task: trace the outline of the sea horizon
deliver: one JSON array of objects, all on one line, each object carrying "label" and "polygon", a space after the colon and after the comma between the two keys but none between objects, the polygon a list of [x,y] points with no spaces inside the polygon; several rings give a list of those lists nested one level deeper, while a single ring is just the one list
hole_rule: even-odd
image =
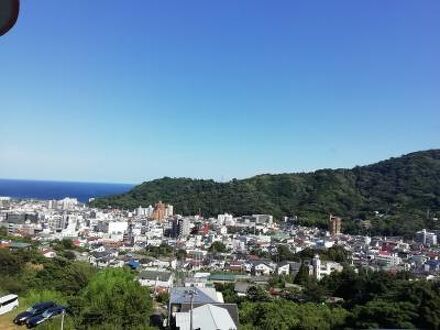
[{"label": "sea horizon", "polygon": [[8,179],[0,178],[0,196],[21,199],[28,199],[49,200],[54,199],[58,200],[68,197],[75,198],[84,203],[88,202],[90,198],[94,198],[114,195],[127,192],[137,184],[128,183],[92,182],[50,180],[28,179]]}]

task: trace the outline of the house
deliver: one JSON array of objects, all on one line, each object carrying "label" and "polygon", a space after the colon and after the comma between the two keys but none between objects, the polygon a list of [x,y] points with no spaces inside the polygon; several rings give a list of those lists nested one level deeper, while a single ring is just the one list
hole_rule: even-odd
[{"label": "house", "polygon": [[438,260],[428,260],[424,265],[424,271],[427,272],[439,272],[440,270],[440,261]]},{"label": "house", "polygon": [[290,267],[289,263],[285,262],[284,262],[277,264],[277,274],[280,275],[289,275],[290,273]]},{"label": "house", "polygon": [[236,282],[234,286],[234,291],[236,292],[238,296],[242,297],[246,296],[248,291],[251,286],[252,285],[248,282]]},{"label": "house", "polygon": [[192,277],[187,277],[185,280],[184,286],[187,287],[206,287],[207,284],[209,279],[210,273],[197,273]]},{"label": "house", "polygon": [[110,259],[110,254],[109,252],[104,250],[105,251],[98,251],[100,252],[94,251],[96,252],[91,252],[89,256],[89,263],[91,264],[99,267],[100,266],[102,267],[103,264],[108,264],[108,263],[111,258]]},{"label": "house", "polygon": [[233,272],[242,272],[244,268],[244,266],[242,262],[236,261],[234,261],[229,264],[229,270]]},{"label": "house", "polygon": [[42,255],[47,258],[54,258],[58,255],[57,254],[54,250],[46,248],[43,248],[41,251]]},{"label": "house", "polygon": [[265,261],[257,261],[253,263],[253,273],[258,276],[261,275],[270,275],[274,273],[275,271],[275,267],[272,263]]},{"label": "house", "polygon": [[[202,306],[194,308],[192,311],[192,328],[196,329],[237,330],[237,326],[228,311],[228,310],[217,305],[207,304]],[[175,318],[175,330],[190,330],[191,328],[190,322],[191,317],[190,312],[177,312]]]},{"label": "house", "polygon": [[329,276],[331,273],[336,272],[340,272],[343,270],[343,266],[337,262],[329,261],[325,262],[325,261],[321,263],[321,268],[320,272],[321,276]]},{"label": "house", "polygon": [[[183,312],[189,312],[192,306],[194,311],[196,308],[210,304],[222,308],[226,310],[232,319],[235,325],[239,324],[238,309],[237,304],[225,304],[221,293],[216,291],[215,288],[205,287],[175,287],[170,290],[169,307],[168,309],[169,313],[168,318],[171,329],[176,329],[177,322],[184,322],[180,320],[186,316],[183,314],[177,315]],[[209,328],[203,327],[200,329],[222,329],[224,328]],[[205,313],[209,313],[210,310],[202,309]],[[188,329],[184,327],[180,329]],[[219,323],[217,326],[221,326]],[[197,327],[193,328],[197,330]],[[236,327],[232,329],[236,329]]]},{"label": "house", "polygon": [[12,251],[21,250],[31,250],[32,246],[32,244],[28,243],[20,242],[16,242],[12,241],[9,245],[9,249]]},{"label": "house", "polygon": [[172,287],[173,283],[174,277],[173,273],[166,271],[143,270],[138,276],[139,283],[143,286],[152,287],[156,290],[157,288],[168,290]]},{"label": "house", "polygon": [[401,259],[396,253],[394,253],[386,251],[380,251],[375,257],[377,264],[382,265],[388,267],[396,266],[400,264],[402,260]]}]

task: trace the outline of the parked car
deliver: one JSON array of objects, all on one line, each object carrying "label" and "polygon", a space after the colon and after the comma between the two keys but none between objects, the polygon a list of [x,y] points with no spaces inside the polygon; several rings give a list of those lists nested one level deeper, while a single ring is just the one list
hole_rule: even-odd
[{"label": "parked car", "polygon": [[53,302],[45,302],[41,303],[38,303],[33,305],[25,311],[21,313],[20,313],[14,318],[13,322],[18,325],[22,325],[23,324],[29,319],[33,317],[41,314],[50,308],[55,306],[57,305]]},{"label": "parked car", "polygon": [[29,328],[33,328],[51,318],[61,314],[65,312],[65,307],[61,306],[56,306],[45,310],[42,314],[29,318],[26,322],[27,327]]}]

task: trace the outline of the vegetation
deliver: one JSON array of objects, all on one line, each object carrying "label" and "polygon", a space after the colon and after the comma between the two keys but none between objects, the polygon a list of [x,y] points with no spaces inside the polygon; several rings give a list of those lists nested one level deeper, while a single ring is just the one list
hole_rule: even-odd
[{"label": "vegetation", "polygon": [[[325,277],[319,282],[310,277],[306,268],[302,267],[296,277],[285,275],[275,275],[269,282],[270,287],[277,288],[278,296],[273,296],[268,292],[275,293],[263,286],[250,286],[247,292],[247,297],[239,297],[234,290],[234,284],[219,284],[215,287],[223,293],[225,302],[239,304],[241,325],[243,329],[331,329],[374,328],[401,328],[440,329],[440,282],[419,280],[404,272],[398,273],[373,272],[362,269],[357,273],[348,266],[341,272]],[[77,262],[62,258],[47,259],[43,257],[35,250],[14,252],[2,249],[0,253],[0,293],[19,293],[22,309],[35,302],[49,300],[68,306],[65,329],[149,329],[149,318],[152,311],[152,299],[149,291],[139,285],[131,271],[123,268],[98,270],[86,263]],[[59,328],[60,319],[56,318],[40,327],[46,330]],[[333,258],[339,258],[343,252],[336,249],[327,255]],[[288,288],[286,284],[293,283],[301,285],[302,289],[296,287]],[[337,297],[340,302],[331,304],[329,297]],[[158,300],[165,302],[169,299],[168,295],[163,295]]]},{"label": "vegetation", "polygon": [[[308,248],[303,250],[298,253],[294,253],[289,249],[288,245],[279,244],[277,247],[277,252],[271,255],[272,260],[277,262],[288,261],[294,261],[299,262],[305,259],[312,259],[316,254],[320,255],[321,260],[328,261],[333,261],[341,263],[347,263],[349,258],[349,253],[341,246],[334,246],[326,250],[316,250]],[[266,257],[269,255],[265,255],[260,252],[260,257]]]},{"label": "vegetation", "polygon": [[176,211],[184,215],[195,214],[200,210],[204,216],[213,216],[225,212],[241,215],[260,213],[269,213],[278,218],[285,216],[297,216],[300,223],[308,225],[326,226],[328,213],[334,213],[344,218],[344,230],[348,232],[361,232],[380,233],[388,235],[399,234],[409,235],[419,228],[439,226],[431,220],[440,212],[440,149],[409,154],[371,165],[351,169],[321,170],[311,173],[285,174],[273,175],[265,174],[242,180],[234,180],[224,183],[219,183],[212,180],[196,180],[184,178],[165,178],[143,183],[125,194],[95,200],[91,205],[98,207],[113,207],[134,209],[140,205],[147,206],[161,200],[173,204]]},{"label": "vegetation", "polygon": [[81,291],[79,296],[72,299],[73,303],[73,307],[76,317],[76,329],[89,329],[92,327],[98,329],[144,329],[149,322],[150,315],[152,311],[152,302],[149,296],[150,292],[147,288],[141,287],[137,281],[135,281],[133,274],[125,269],[109,268],[98,273],[92,278],[87,286]]},{"label": "vegetation", "polygon": [[310,303],[302,304],[298,304],[284,300],[275,300],[277,301],[252,303],[248,302],[243,303],[240,310],[240,320],[244,324],[243,329],[279,330],[300,329],[334,329],[341,328],[345,323],[345,321],[349,314],[346,310],[338,307],[332,308],[325,305],[318,305]]},{"label": "vegetation", "polygon": [[[87,263],[79,262],[59,257],[51,259],[45,258],[35,248],[28,251],[11,251],[0,248],[0,294],[14,293],[20,295],[20,308],[23,309],[36,302],[51,300],[68,307],[68,311],[64,329],[149,329],[149,318],[152,311],[152,300],[149,290],[139,285],[131,271],[127,269],[107,269],[99,271]],[[38,327],[46,330],[59,329],[61,319],[57,318]],[[57,242],[57,250],[60,251],[62,245],[66,244],[66,248],[71,248],[68,242]]]},{"label": "vegetation", "polygon": [[227,252],[227,248],[226,248],[225,244],[219,241],[216,241],[212,243],[208,250],[210,251],[208,252],[219,253],[223,253]]},{"label": "vegetation", "polygon": [[[267,288],[260,286],[251,286],[247,293],[247,297],[240,297],[235,293],[233,284],[216,284],[216,289],[222,292],[226,302],[239,304],[240,320],[243,329],[376,329],[381,328],[388,329],[392,328],[411,329],[440,329],[440,283],[421,280],[417,280],[406,273],[400,273],[394,274],[382,272],[371,272],[364,270],[356,273],[348,267],[342,273],[334,273],[319,282],[308,276],[304,268],[296,275],[294,282],[303,286],[302,290],[285,288],[280,297],[274,297],[268,294]],[[283,284],[293,281],[290,276],[275,276],[269,283],[270,287],[283,288]],[[338,297],[341,301],[337,303],[330,303],[328,297]]]},{"label": "vegetation", "polygon": [[145,250],[145,255],[150,256],[156,258],[166,257],[170,257],[173,255],[174,249],[169,245],[165,243],[162,243],[158,246],[148,245]]}]

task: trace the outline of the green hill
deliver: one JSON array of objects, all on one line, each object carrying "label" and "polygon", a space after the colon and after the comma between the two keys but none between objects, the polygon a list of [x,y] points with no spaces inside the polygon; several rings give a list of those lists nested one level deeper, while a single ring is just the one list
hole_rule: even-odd
[{"label": "green hill", "polygon": [[[408,231],[432,224],[430,219],[440,210],[440,149],[413,153],[374,164],[350,169],[325,169],[309,173],[260,175],[246,179],[221,183],[210,180],[201,180],[185,178],[164,178],[142,183],[125,194],[95,200],[92,205],[98,207],[113,207],[133,209],[141,205],[145,207],[160,200],[174,205],[175,212],[185,215],[200,213],[206,216],[214,216],[220,213],[229,212],[235,215],[262,213],[269,213],[277,217],[297,215],[306,224],[324,224],[328,213],[333,213],[341,216],[345,219],[367,219],[372,221],[375,229],[385,226],[386,234],[402,233],[409,224]],[[374,210],[386,215],[381,217],[380,221],[373,216]],[[354,231],[353,222],[345,221],[346,228]],[[396,216],[402,221],[397,221]]]}]

